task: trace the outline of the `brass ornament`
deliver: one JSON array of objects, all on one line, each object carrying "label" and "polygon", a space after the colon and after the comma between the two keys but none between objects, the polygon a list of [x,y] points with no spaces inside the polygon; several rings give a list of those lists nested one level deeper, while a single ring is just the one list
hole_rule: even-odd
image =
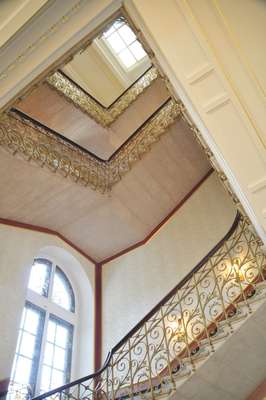
[{"label": "brass ornament", "polygon": [[110,107],[106,108],[93,99],[93,98],[64,75],[58,71],[49,76],[46,80],[50,87],[56,90],[70,101],[82,111],[86,113],[98,123],[104,127],[106,127],[113,123],[119,116],[124,111],[136,100],[139,95],[145,91],[159,76],[157,69],[152,67],[143,75],[118,98]]},{"label": "brass ornament", "polygon": [[58,172],[76,182],[85,186],[89,185],[93,189],[103,193],[110,191],[115,183],[119,182],[124,175],[130,170],[134,163],[141,159],[161,137],[161,136],[167,132],[167,128],[176,121],[180,114],[180,104],[173,99],[169,99],[161,109],[139,129],[133,137],[121,147],[117,153],[107,161],[101,160],[56,136],[48,130],[29,120],[11,112],[7,114],[2,114],[0,118],[0,145],[13,154],[17,154],[29,161],[33,161],[42,167],[45,166],[54,172]]}]

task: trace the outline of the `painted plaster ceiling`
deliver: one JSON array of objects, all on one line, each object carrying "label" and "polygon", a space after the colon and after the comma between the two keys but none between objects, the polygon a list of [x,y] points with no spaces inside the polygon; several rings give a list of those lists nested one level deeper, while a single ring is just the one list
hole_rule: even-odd
[{"label": "painted plaster ceiling", "polygon": [[[92,110],[85,107],[91,102],[91,96],[82,91],[75,82],[67,81],[60,89],[50,81],[55,75],[48,77],[27,94],[15,102],[6,119],[1,121],[0,176],[1,193],[0,202],[0,217],[56,231],[97,261],[107,258],[143,240],[180,203],[188,196],[210,171],[210,165],[186,123],[180,117],[179,103],[172,99],[157,71],[150,66],[125,92],[118,96],[116,103],[110,109],[98,108],[98,102],[92,101]],[[88,169],[93,167],[96,179],[100,169],[104,177],[113,178],[112,184],[105,186],[95,185],[95,189],[101,189],[104,194],[92,189],[91,181],[77,175],[85,165],[77,166],[77,162],[87,163]],[[69,150],[80,157],[71,164],[67,158]],[[109,112],[107,119],[99,120],[98,116]],[[54,155],[61,151],[63,155],[60,159]],[[81,105],[79,94],[85,96]],[[59,168],[64,158],[63,168]]]}]

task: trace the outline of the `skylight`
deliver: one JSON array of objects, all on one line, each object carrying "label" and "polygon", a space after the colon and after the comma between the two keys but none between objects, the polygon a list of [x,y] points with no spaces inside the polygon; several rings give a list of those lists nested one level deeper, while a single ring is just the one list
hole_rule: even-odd
[{"label": "skylight", "polygon": [[122,64],[122,65],[128,69],[132,68],[134,66],[142,60],[147,54],[138,40],[133,30],[129,27],[125,21],[121,21],[117,20],[112,25],[103,35],[103,37],[108,46],[112,49],[112,51]]}]

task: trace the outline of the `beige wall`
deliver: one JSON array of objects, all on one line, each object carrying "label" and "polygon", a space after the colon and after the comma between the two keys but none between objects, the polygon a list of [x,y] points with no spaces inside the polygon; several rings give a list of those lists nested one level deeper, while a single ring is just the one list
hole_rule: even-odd
[{"label": "beige wall", "polygon": [[31,265],[34,257],[41,255],[52,256],[67,272],[73,286],[80,308],[79,310],[80,322],[76,330],[76,351],[77,356],[74,362],[72,378],[83,376],[93,370],[93,359],[94,351],[93,347],[94,301],[93,297],[94,287],[94,265],[60,239],[52,235],[45,234],[23,229],[4,225],[0,225],[0,241],[1,245],[0,260],[0,370],[0,381],[10,376],[11,369],[22,311],[25,301],[27,284]]},{"label": "beige wall", "polygon": [[262,239],[266,245],[266,212],[265,208],[266,188],[266,175],[265,152],[266,148],[265,73],[266,52],[262,50],[265,33],[266,2],[262,0],[165,0],[162,7],[162,1],[125,0],[125,4],[134,20],[145,36],[178,95],[184,103],[194,121],[212,150],[217,162],[225,173]]},{"label": "beige wall", "polygon": [[103,360],[106,356],[108,351],[132,328],[144,317],[146,313],[163,298],[214,246],[228,231],[234,219],[236,212],[229,197],[213,173],[205,182],[147,244],[103,266]]}]

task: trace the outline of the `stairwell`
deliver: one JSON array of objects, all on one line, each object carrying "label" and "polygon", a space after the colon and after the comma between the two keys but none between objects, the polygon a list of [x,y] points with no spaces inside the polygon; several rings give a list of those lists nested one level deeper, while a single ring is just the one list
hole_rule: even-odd
[{"label": "stairwell", "polygon": [[35,400],[54,399],[116,399],[124,400],[132,398],[139,399],[147,399],[168,398],[180,400],[208,399],[227,400],[245,400],[266,375],[265,317],[266,303],[266,257],[262,251],[261,242],[245,217],[238,213],[228,233],[200,263],[124,338],[112,349],[102,369],[96,373],[36,397]]}]

